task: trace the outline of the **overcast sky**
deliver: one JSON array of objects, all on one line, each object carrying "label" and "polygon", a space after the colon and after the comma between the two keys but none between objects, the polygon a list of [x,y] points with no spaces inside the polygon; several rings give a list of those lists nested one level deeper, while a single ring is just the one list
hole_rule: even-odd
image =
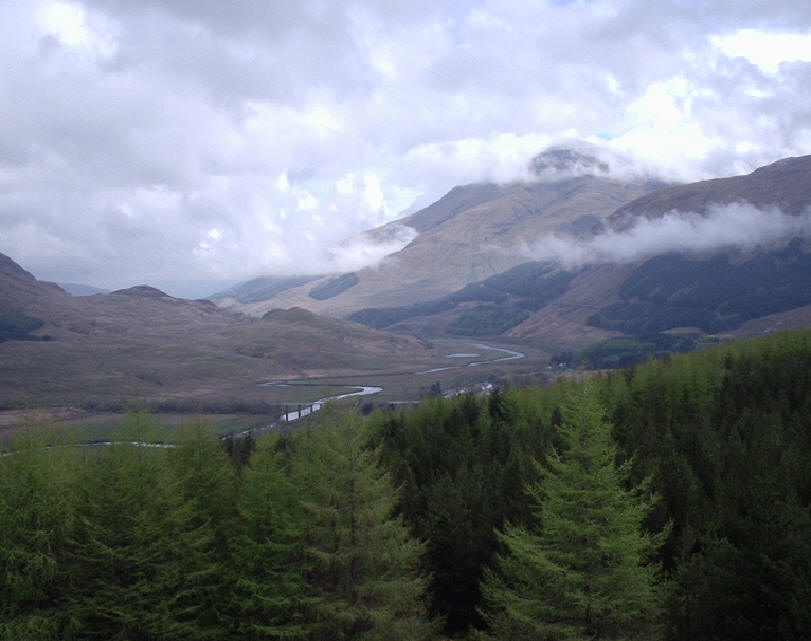
[{"label": "overcast sky", "polygon": [[0,249],[42,279],[118,288],[145,282],[186,297],[211,293],[221,284],[258,275],[351,270],[397,247],[371,248],[358,241],[334,249],[337,242],[396,218],[404,210],[430,203],[458,183],[523,178],[528,160],[548,145],[564,139],[581,139],[624,153],[667,177],[684,180],[745,173],[782,157],[811,154],[811,6],[807,0],[660,0],[552,1],[340,0],[92,0],[68,2],[0,0]]}]

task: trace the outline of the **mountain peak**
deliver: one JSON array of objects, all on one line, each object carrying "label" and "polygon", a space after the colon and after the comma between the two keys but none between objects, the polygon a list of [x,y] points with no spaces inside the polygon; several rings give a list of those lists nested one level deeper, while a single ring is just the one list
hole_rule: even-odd
[{"label": "mountain peak", "polygon": [[553,146],[543,151],[532,159],[530,163],[530,171],[535,175],[541,178],[564,178],[583,175],[608,176],[611,171],[611,167],[605,159],[599,157],[597,148],[578,144]]},{"label": "mountain peak", "polygon": [[111,292],[112,295],[123,295],[135,297],[150,298],[159,298],[170,297],[165,292],[153,287],[145,285],[140,285],[129,288],[118,290]]}]

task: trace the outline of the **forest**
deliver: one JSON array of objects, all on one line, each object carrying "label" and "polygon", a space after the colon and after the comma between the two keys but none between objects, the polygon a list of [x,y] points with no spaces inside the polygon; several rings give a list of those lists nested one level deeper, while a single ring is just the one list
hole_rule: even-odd
[{"label": "forest", "polygon": [[589,318],[589,324],[608,329],[615,329],[632,335],[656,333],[676,327],[695,326],[710,334],[740,327],[746,320],[784,311],[807,304],[811,299],[807,276],[811,267],[811,256],[802,253],[802,240],[796,237],[784,249],[764,253],[741,264],[733,264],[727,255],[723,254],[704,260],[696,260],[680,254],[663,254],[650,259],[635,269],[619,290],[622,301],[607,306]]},{"label": "forest", "polygon": [[796,330],[671,356],[623,369],[544,387],[502,388],[487,396],[433,397],[408,410],[371,413],[326,410],[291,434],[270,434],[255,441],[220,441],[191,420],[169,446],[150,445],[154,421],[146,411],[134,411],[111,446],[89,448],[65,442],[38,425],[0,456],[0,639],[467,639],[520,640],[585,639],[740,640],[806,639],[811,625],[811,513],[811,330]]}]

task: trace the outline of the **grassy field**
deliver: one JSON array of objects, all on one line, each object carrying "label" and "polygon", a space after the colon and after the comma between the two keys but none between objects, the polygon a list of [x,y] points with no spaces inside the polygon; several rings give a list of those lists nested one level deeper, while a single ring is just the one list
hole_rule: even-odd
[{"label": "grassy field", "polygon": [[[481,384],[505,385],[510,383],[545,382],[550,378],[546,368],[548,355],[533,348],[501,341],[489,343],[492,348],[510,349],[524,353],[525,358],[501,361],[507,354],[497,349],[486,349],[474,340],[437,340],[433,346],[434,358],[425,372],[426,362],[410,362],[407,356],[398,364],[397,371],[371,371],[355,374],[342,372],[293,380],[266,379],[249,383],[224,380],[223,384],[188,395],[179,394],[150,401],[148,397],[136,398],[111,409],[98,394],[99,388],[92,389],[84,397],[73,394],[61,398],[58,394],[51,395],[50,401],[44,409],[20,409],[0,412],[0,444],[11,442],[21,429],[52,430],[67,438],[82,442],[109,439],[127,419],[123,406],[152,405],[150,415],[156,426],[151,439],[169,441],[177,430],[194,422],[203,422],[219,435],[235,433],[265,425],[276,420],[286,411],[295,411],[321,399],[355,391],[365,386],[382,387],[380,393],[343,399],[335,403],[347,406],[389,408],[403,402],[414,402],[440,389],[442,393],[476,392]],[[109,391],[111,387],[103,386],[102,390]]]},{"label": "grassy field", "polygon": [[[127,436],[126,424],[129,418],[124,412],[99,412],[67,411],[45,412],[32,410],[19,412],[13,417],[8,416],[8,412],[0,413],[0,446],[10,444],[26,430],[33,429],[40,433],[52,433],[55,440],[82,443],[105,440]],[[148,440],[170,442],[178,430],[198,424],[205,424],[214,434],[225,435],[266,425],[279,417],[275,414],[204,414],[156,413],[148,415],[148,421],[152,426],[147,432]]]}]

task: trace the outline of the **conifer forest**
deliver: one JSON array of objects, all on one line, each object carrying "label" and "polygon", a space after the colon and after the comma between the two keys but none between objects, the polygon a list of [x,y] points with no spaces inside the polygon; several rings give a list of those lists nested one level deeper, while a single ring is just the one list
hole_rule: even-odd
[{"label": "conifer forest", "polygon": [[221,441],[191,419],[168,447],[153,443],[154,418],[134,410],[112,445],[80,448],[40,428],[10,444],[0,459],[0,638],[4,640],[389,640],[458,638],[500,641],[630,639],[689,641],[808,639],[811,625],[811,330],[798,330],[727,344],[551,386],[495,389],[489,396],[430,397],[411,409],[370,413],[325,410],[290,433],[271,433],[258,439]]}]

